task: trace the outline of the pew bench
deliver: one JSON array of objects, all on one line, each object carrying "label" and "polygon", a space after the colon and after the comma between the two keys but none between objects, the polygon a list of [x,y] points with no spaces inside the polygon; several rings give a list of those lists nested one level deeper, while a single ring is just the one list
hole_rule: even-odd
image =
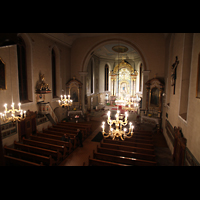
[{"label": "pew bench", "polygon": [[53,159],[51,155],[49,157],[36,154],[20,150],[7,147],[8,146],[4,146],[4,151],[6,156],[7,155],[12,156],[17,158],[26,160],[32,162],[37,163],[41,163],[41,162],[46,165],[49,166],[51,166],[55,164],[56,163],[54,159]]},{"label": "pew bench", "polygon": [[104,148],[114,149],[118,150],[122,150],[126,151],[135,152],[139,153],[148,154],[154,155],[154,150],[152,149],[148,149],[137,147],[128,146],[124,145],[120,145],[108,143],[103,143],[101,140],[100,146]]},{"label": "pew bench", "polygon": [[[58,125],[53,125],[52,128],[54,128],[58,129],[64,133],[72,133],[77,135],[77,130],[78,128],[73,127],[73,128],[57,126]],[[82,137],[84,140],[87,136],[86,132],[87,131],[83,130],[80,129],[82,133]],[[48,129],[51,130],[51,128]]]},{"label": "pew bench", "polygon": [[62,124],[64,123],[57,125],[53,125],[53,127],[55,127],[69,130],[73,130],[77,131],[77,129],[80,129],[84,134],[86,138],[90,133],[87,128],[78,126],[78,123],[75,123],[75,124],[71,126],[72,125]]},{"label": "pew bench", "polygon": [[95,159],[91,158],[89,158],[89,166],[130,166],[128,165],[118,163],[110,162],[102,160]]},{"label": "pew bench", "polygon": [[111,149],[99,147],[97,145],[97,152],[100,153],[112,155],[121,156],[126,157],[139,159],[144,160],[151,161],[155,161],[155,155],[145,154],[134,152],[125,151],[121,150]]},{"label": "pew bench", "polygon": [[79,128],[83,127],[81,128],[86,128],[88,133],[90,134],[91,133],[91,129],[92,125],[91,124],[87,124],[82,122],[77,123],[71,122],[61,122],[57,124],[65,125],[73,127],[81,127]]},{"label": "pew bench", "polygon": [[50,155],[52,156],[55,161],[56,159],[56,164],[60,163],[62,159],[62,155],[58,150],[56,151],[51,150],[37,147],[28,145],[26,144],[22,144],[15,141],[14,144],[14,148],[17,149],[33,153],[35,153],[46,156],[50,156]]},{"label": "pew bench", "polygon": [[66,146],[65,145],[63,146],[53,144],[41,142],[28,139],[23,138],[23,143],[26,144],[33,146],[42,148],[47,149],[48,149],[52,150],[57,151],[57,150],[61,152],[62,154],[63,159],[67,157],[67,153],[68,151]]},{"label": "pew bench", "polygon": [[71,152],[72,143],[71,142],[67,142],[59,140],[56,140],[48,138],[37,136],[30,134],[30,139],[36,141],[48,143],[62,146],[66,146],[66,147],[68,150],[69,155]]},{"label": "pew bench", "polygon": [[24,160],[10,156],[6,155],[4,155],[4,160],[5,158],[6,165],[11,166],[9,165],[13,166],[11,165],[18,166],[44,166],[43,163],[40,163],[40,164]]},{"label": "pew bench", "polygon": [[120,145],[124,145],[134,147],[138,147],[148,149],[154,149],[154,145],[152,144],[141,143],[135,142],[130,142],[125,140],[123,141],[115,140],[107,139],[103,139],[103,143],[108,143]]},{"label": "pew bench", "polygon": [[95,159],[107,161],[112,162],[123,164],[134,166],[155,166],[158,164],[154,161],[150,161],[138,159],[126,157],[110,155],[108,154],[97,153],[93,152],[93,158]]},{"label": "pew bench", "polygon": [[[61,138],[62,136],[51,134],[44,133],[38,132],[37,132],[37,136],[44,137],[44,138],[48,138],[56,140],[61,140]],[[76,137],[73,135],[69,136],[71,135],[70,134],[66,134],[66,137],[70,136],[70,138],[72,144],[72,148],[75,149],[76,148],[76,144],[77,142]]]}]

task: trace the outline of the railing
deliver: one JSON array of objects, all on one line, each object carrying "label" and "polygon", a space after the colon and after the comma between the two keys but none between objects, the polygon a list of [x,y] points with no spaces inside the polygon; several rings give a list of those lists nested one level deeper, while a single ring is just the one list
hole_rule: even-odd
[{"label": "railing", "polygon": [[49,102],[45,103],[44,102],[40,102],[38,103],[39,107],[39,114],[50,115],[54,122],[57,123],[58,123],[58,119],[54,112],[52,107]]}]

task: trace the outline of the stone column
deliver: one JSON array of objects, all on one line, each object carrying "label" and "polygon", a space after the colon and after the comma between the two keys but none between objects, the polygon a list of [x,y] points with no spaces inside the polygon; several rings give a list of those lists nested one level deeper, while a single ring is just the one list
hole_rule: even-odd
[{"label": "stone column", "polygon": [[[114,83],[115,87],[114,96],[116,96],[117,92],[117,79],[115,77],[114,82],[115,80],[115,85]],[[119,87],[118,89],[118,94],[119,92]]]},{"label": "stone column", "polygon": [[134,94],[133,96],[134,92],[134,85],[133,81],[134,83],[134,79],[131,75],[131,95],[133,98]]},{"label": "stone column", "polygon": [[79,73],[81,77],[82,83],[83,83],[82,90],[81,101],[83,114],[87,113],[86,112],[85,107],[85,101],[86,87],[86,75],[89,73],[85,71],[81,71],[83,72],[79,72]]}]

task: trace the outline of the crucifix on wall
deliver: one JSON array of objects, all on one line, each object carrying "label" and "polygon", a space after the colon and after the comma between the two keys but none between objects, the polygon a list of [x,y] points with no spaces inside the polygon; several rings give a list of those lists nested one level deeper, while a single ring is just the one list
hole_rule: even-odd
[{"label": "crucifix on wall", "polygon": [[175,61],[172,65],[172,66],[171,70],[172,68],[171,75],[171,86],[173,86],[173,94],[175,94],[175,90],[176,76],[176,70],[179,63],[178,58],[178,56],[176,56],[176,60]]}]

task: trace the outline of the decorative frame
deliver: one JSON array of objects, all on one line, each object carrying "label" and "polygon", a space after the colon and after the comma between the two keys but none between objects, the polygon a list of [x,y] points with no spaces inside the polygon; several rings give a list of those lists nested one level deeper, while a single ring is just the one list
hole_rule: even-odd
[{"label": "decorative frame", "polygon": [[[164,82],[158,79],[158,78],[155,78],[151,79],[146,82],[147,90],[146,108],[146,110],[150,111],[151,110],[155,110],[157,113],[159,118],[161,117],[162,101],[162,95],[164,88]],[[155,95],[152,94],[156,93],[155,94]]]},{"label": "decorative frame", "polygon": [[79,81],[74,77],[72,78],[74,79],[69,80],[66,84],[67,93],[71,96],[71,98],[73,101],[74,104],[76,102],[81,103],[81,95],[82,83]]},{"label": "decorative frame", "polygon": [[200,54],[199,52],[198,59],[197,73],[196,91],[196,98],[199,98],[200,100]]},{"label": "decorative frame", "polygon": [[2,58],[0,58],[0,90],[7,90],[6,74],[6,65],[4,61],[3,62]]}]

